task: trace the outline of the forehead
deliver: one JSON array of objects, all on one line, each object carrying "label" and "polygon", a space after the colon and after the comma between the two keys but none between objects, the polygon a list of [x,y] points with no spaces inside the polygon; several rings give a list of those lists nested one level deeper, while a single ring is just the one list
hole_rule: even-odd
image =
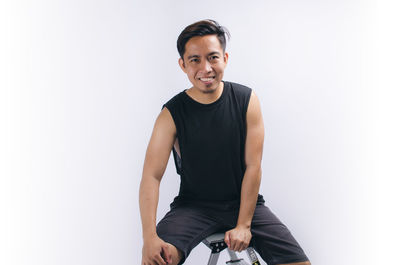
[{"label": "forehead", "polygon": [[208,54],[211,52],[218,52],[223,55],[223,51],[220,43],[217,37],[217,35],[206,35],[204,36],[199,36],[193,37],[186,43],[185,48],[185,52],[184,56],[197,55]]}]

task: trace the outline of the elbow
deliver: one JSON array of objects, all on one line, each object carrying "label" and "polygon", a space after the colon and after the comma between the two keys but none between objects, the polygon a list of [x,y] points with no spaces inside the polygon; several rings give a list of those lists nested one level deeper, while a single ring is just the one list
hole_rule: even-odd
[{"label": "elbow", "polygon": [[246,169],[249,170],[256,171],[254,172],[259,172],[261,175],[261,163],[253,163],[255,164],[250,164],[246,165]]},{"label": "elbow", "polygon": [[261,166],[257,169],[257,178],[258,184],[260,184],[262,175],[262,171]]},{"label": "elbow", "polygon": [[259,182],[261,181],[262,171],[261,164],[252,164],[247,166],[246,171],[248,171],[251,176]]}]

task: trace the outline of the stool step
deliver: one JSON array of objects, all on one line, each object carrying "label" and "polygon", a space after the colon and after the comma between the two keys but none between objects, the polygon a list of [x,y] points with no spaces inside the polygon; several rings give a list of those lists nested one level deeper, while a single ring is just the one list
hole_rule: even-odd
[{"label": "stool step", "polygon": [[217,234],[213,234],[206,238],[202,241],[205,245],[211,249],[212,253],[218,253],[228,247],[224,241],[224,239],[225,235],[223,233],[219,233]]},{"label": "stool step", "polygon": [[213,234],[205,238],[203,241],[204,244],[209,245],[210,243],[223,242],[224,242],[225,234],[223,233],[216,233],[214,234]]},{"label": "stool step", "polygon": [[237,259],[239,260],[235,260],[227,261],[226,264],[242,265],[250,265],[242,259]]}]

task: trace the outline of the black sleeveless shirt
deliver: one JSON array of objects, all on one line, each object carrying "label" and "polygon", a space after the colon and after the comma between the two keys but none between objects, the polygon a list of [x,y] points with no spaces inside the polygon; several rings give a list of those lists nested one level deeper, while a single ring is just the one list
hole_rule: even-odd
[{"label": "black sleeveless shirt", "polygon": [[[176,169],[181,178],[180,190],[171,207],[184,204],[223,209],[239,209],[242,181],[246,169],[245,160],[246,120],[247,109],[251,93],[251,88],[232,82],[222,81],[224,85],[222,94],[216,101],[209,104],[203,104],[196,101],[186,93],[186,89],[175,96],[162,106],[169,110],[176,126],[180,155],[176,149],[172,148]],[[262,196],[258,194],[258,203],[264,203]]]}]

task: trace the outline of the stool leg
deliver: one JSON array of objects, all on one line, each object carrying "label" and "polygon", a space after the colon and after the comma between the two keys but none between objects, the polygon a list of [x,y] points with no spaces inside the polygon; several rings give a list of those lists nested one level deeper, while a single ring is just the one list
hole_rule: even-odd
[{"label": "stool leg", "polygon": [[232,261],[233,260],[238,260],[238,258],[235,252],[236,251],[230,250],[232,249],[227,249],[230,257]]},{"label": "stool leg", "polygon": [[252,247],[248,247],[246,250],[247,253],[250,261],[252,265],[260,265],[261,263],[259,261],[255,251]]},{"label": "stool leg", "polygon": [[235,251],[228,249],[227,248],[230,257],[231,259],[230,261],[226,262],[227,264],[242,265],[250,265],[247,262],[242,259],[239,259],[237,256]]},{"label": "stool leg", "polygon": [[208,265],[216,265],[220,254],[219,252],[217,253],[211,253],[210,257],[209,258]]}]

